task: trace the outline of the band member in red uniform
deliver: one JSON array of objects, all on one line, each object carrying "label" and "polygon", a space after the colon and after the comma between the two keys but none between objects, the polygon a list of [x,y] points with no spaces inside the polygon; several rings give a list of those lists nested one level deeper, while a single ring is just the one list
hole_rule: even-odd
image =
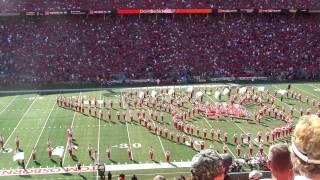
[{"label": "band member in red uniform", "polygon": [[239,158],[241,155],[241,145],[239,143],[237,146],[237,152]]},{"label": "band member in red uniform", "polygon": [[20,150],[20,141],[18,136],[17,135],[15,139],[16,147],[16,151]]},{"label": "band member in red uniform", "polygon": [[94,110],[94,117],[97,117],[97,109],[95,105]]},{"label": "band member in red uniform", "polygon": [[207,133],[207,129],[205,127],[203,130],[203,139],[206,139]]},{"label": "band member in red uniform", "polygon": [[91,144],[89,144],[88,147],[88,154],[91,159],[92,157],[92,149],[93,149]]},{"label": "band member in red uniform", "polygon": [[68,151],[71,158],[73,154],[73,150],[70,144],[68,146]]},{"label": "band member in red uniform", "polygon": [[163,131],[160,125],[159,130],[159,135],[162,136],[163,132]]},{"label": "band member in red uniform", "polygon": [[262,142],[259,146],[259,151],[260,155],[263,155],[263,149],[264,151],[263,146],[263,145]]},{"label": "band member in red uniform", "polygon": [[258,131],[257,135],[258,139],[259,144],[261,141],[262,134],[261,131]]},{"label": "band member in red uniform", "polygon": [[183,143],[185,144],[186,140],[186,135],[184,133],[182,136]]},{"label": "band member in red uniform", "polygon": [[168,129],[166,127],[164,130],[165,138],[168,138]]},{"label": "band member in red uniform", "polygon": [[226,131],[224,134],[224,143],[227,143],[229,141],[227,139],[229,138],[227,137],[228,135]]},{"label": "band member in red uniform", "polygon": [[210,132],[211,134],[212,141],[214,141],[215,132],[213,128],[212,128]]},{"label": "band member in red uniform", "polygon": [[251,137],[253,135],[249,132],[247,134],[247,138],[249,144],[251,141]]},{"label": "band member in red uniform", "polygon": [[113,106],[113,102],[114,101],[110,100],[110,107],[112,110]]},{"label": "band member in red uniform", "polygon": [[198,127],[196,127],[197,136],[201,135],[200,134],[200,128]]},{"label": "band member in red uniform", "polygon": [[131,160],[132,160],[132,152],[130,146],[129,146],[127,150],[128,155],[128,159]]},{"label": "band member in red uniform", "polygon": [[235,131],[233,136],[234,142],[234,144],[238,144],[237,137],[237,133]]},{"label": "band member in red uniform", "polygon": [[249,147],[249,155],[252,156],[253,154],[253,147],[251,143],[250,142],[248,149]]},{"label": "band member in red uniform", "polygon": [[154,153],[153,146],[151,146],[149,151],[150,159],[151,160],[153,161],[154,159]]},{"label": "band member in red uniform", "polygon": [[180,134],[178,132],[176,136],[177,140],[177,143],[180,143]]},{"label": "band member in red uniform", "polygon": [[134,120],[133,116],[133,113],[131,111],[130,114],[130,121],[132,124]]},{"label": "band member in red uniform", "polygon": [[1,134],[0,137],[0,150],[4,150],[4,138]]},{"label": "band member in red uniform", "polygon": [[36,151],[35,147],[33,147],[32,152],[32,160],[35,161],[36,161]]},{"label": "band member in red uniform", "polygon": [[228,151],[228,148],[226,144],[224,144],[223,147],[223,152],[225,155]]},{"label": "band member in red uniform", "polygon": [[126,112],[124,111],[122,112],[123,118],[123,120],[126,121]]},{"label": "band member in red uniform", "polygon": [[110,123],[112,120],[112,115],[111,111],[108,111],[108,116]]},{"label": "band member in red uniform", "polygon": [[265,134],[266,135],[266,139],[267,143],[269,143],[270,137],[270,132],[267,131]]},{"label": "band member in red uniform", "polygon": [[192,124],[190,127],[191,131],[191,135],[193,136],[194,132],[194,128]]},{"label": "band member in red uniform", "polygon": [[91,111],[91,106],[89,104],[88,108],[88,112],[91,117],[92,111],[91,113],[92,109]]},{"label": "band member in red uniform", "polygon": [[194,140],[195,139],[191,138],[190,142],[190,146],[193,150],[194,146]]},{"label": "band member in red uniform", "polygon": [[94,150],[94,160],[97,161],[98,159],[98,151],[96,150]]},{"label": "band member in red uniform", "polygon": [[47,149],[48,153],[48,158],[51,159],[52,157],[52,149],[51,144],[50,147],[49,145]]},{"label": "band member in red uniform", "polygon": [[170,162],[170,159],[171,155],[169,150],[168,149],[165,153],[167,163],[168,162]]},{"label": "band member in red uniform", "polygon": [[245,143],[244,142],[244,140],[245,136],[243,132],[241,132],[240,136],[241,140],[241,144]]},{"label": "band member in red uniform", "polygon": [[218,139],[219,140],[220,140],[221,134],[220,127],[217,131]]},{"label": "band member in red uniform", "polygon": [[109,145],[108,145],[106,150],[107,158],[110,159],[111,157],[111,150]]},{"label": "band member in red uniform", "polygon": [[160,113],[161,121],[164,122],[164,116],[163,112]]},{"label": "band member in red uniform", "polygon": [[120,121],[120,113],[121,112],[117,111],[117,120]]},{"label": "band member in red uniform", "polygon": [[205,144],[205,142],[204,141],[200,141],[200,149],[203,150],[204,150]]}]

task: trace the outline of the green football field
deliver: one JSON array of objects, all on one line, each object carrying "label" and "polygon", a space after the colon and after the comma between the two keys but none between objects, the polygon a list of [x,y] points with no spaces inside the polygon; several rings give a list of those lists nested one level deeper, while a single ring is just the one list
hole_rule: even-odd
[{"label": "green football field", "polygon": [[[160,109],[146,106],[138,107],[129,106],[127,102],[138,98],[134,95],[126,102],[125,94],[129,92],[138,92],[155,91],[157,96],[167,100],[171,97],[166,93],[160,93],[164,89],[174,89],[177,97],[181,97],[185,102],[188,95],[188,86],[171,86],[169,87],[129,88],[122,89],[116,88],[112,89],[104,88],[93,91],[79,91],[67,92],[59,91],[55,92],[27,93],[18,92],[13,95],[1,94],[0,101],[0,133],[4,138],[5,151],[0,151],[0,170],[22,169],[21,165],[12,159],[15,153],[15,139],[17,135],[20,140],[20,148],[24,153],[25,165],[27,169],[36,168],[53,168],[59,166],[58,158],[54,156],[52,160],[48,158],[47,147],[47,139],[51,140],[53,148],[60,148],[65,150],[67,146],[67,128],[72,126],[73,132],[74,157],[70,157],[66,150],[62,157],[64,167],[75,167],[78,161],[86,167],[92,166],[97,162],[105,164],[107,168],[113,166],[119,166],[120,170],[112,171],[115,175],[125,171],[129,174],[138,174],[139,179],[149,179],[159,172],[169,177],[181,174],[188,174],[189,169],[181,166],[175,167],[175,163],[187,164],[200,149],[199,142],[203,140],[206,148],[213,148],[219,152],[223,152],[223,142],[219,140],[212,141],[210,135],[210,129],[220,129],[222,138],[224,132],[228,132],[228,153],[237,158],[237,150],[232,137],[235,132],[239,135],[243,133],[251,132],[254,138],[259,130],[264,134],[274,128],[284,126],[284,122],[269,116],[264,116],[261,123],[237,119],[233,122],[228,116],[215,120],[208,118],[202,114],[195,115],[188,121],[196,127],[201,127],[200,136],[193,135],[195,142],[195,148],[190,148],[188,143],[176,142],[177,129],[173,128],[171,113],[164,112],[164,122],[160,121]],[[295,122],[299,119],[301,107],[304,111],[308,108],[315,114],[318,109],[318,104],[320,97],[320,83],[292,84],[291,90],[302,95],[302,101],[284,97],[282,102],[279,92],[275,98],[275,91],[287,89],[288,84],[246,85],[241,86],[265,87],[265,91],[259,93],[265,103],[267,97],[266,90],[270,91],[270,98],[274,97],[277,108],[285,108],[287,113],[291,107],[295,108],[293,116]],[[82,96],[87,101],[89,97],[98,99],[97,109],[102,111],[105,115],[102,119],[57,106],[56,100],[58,95],[75,98]],[[139,123],[136,113],[144,109],[149,120],[152,110],[157,110],[159,119],[151,122],[167,129],[175,135],[173,140],[155,134]],[[223,91],[224,87],[232,84],[209,84],[207,85],[191,85],[196,92],[203,92],[203,102],[207,101],[213,104],[218,101],[214,95],[216,91]],[[94,179],[96,174],[91,172],[83,173],[80,177],[77,173],[53,174],[47,173],[40,175],[28,175],[27,177],[37,179]],[[166,162],[165,151],[170,151],[171,155],[172,168],[161,169],[161,163]],[[258,104],[250,102],[244,105],[250,113],[257,112],[260,108]],[[90,143],[97,152],[98,156],[96,161],[89,157],[87,148]],[[177,112],[185,111],[193,107],[192,103],[186,102],[183,107],[177,108]],[[24,176],[2,176],[9,175],[2,172],[0,179],[15,179],[24,178]],[[127,121],[116,119],[118,110],[121,114],[126,112]],[[103,106],[100,100],[113,101],[113,108]],[[37,152],[37,161],[32,161],[31,152],[34,146]],[[241,155],[248,154],[248,145],[243,143]],[[149,149],[152,145],[154,149],[154,162],[149,157]],[[266,153],[271,142],[267,143],[263,135],[263,146]],[[127,146],[131,147],[133,160],[129,160],[127,150]],[[202,131],[203,127],[209,131],[206,139],[202,138]],[[106,151],[108,145],[111,149],[111,159],[107,158]],[[221,102],[229,102],[229,96],[222,96]],[[134,114],[134,122],[129,121],[129,111]],[[258,152],[258,145],[254,140],[254,155]],[[108,121],[107,113],[112,111],[112,122]],[[146,169],[134,170],[145,164],[150,164]],[[276,142],[285,142],[289,137],[278,139]],[[231,90],[231,95],[236,94],[235,86]],[[312,103],[313,98],[316,102],[314,107]],[[310,102],[306,103],[306,96]],[[121,108],[119,102],[123,104]]]}]

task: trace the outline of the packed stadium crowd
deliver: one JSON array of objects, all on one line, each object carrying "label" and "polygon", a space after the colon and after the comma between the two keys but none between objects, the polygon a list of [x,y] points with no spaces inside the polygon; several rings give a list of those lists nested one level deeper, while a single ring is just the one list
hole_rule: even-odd
[{"label": "packed stadium crowd", "polygon": [[303,15],[294,17],[286,15],[278,15],[274,16],[266,15],[259,16],[253,15],[227,15],[227,17],[212,15],[196,15],[191,16],[181,15],[148,15],[140,16],[73,17],[6,17],[0,18],[0,31],[2,42],[0,46],[0,84],[31,84],[88,83],[93,83],[121,78],[126,79],[159,79],[164,82],[173,82],[182,77],[189,79],[198,75],[201,79],[208,79],[218,77],[234,77],[263,76],[276,79],[311,78],[319,76],[320,47],[319,42],[319,24],[320,19],[316,16],[307,16]]},{"label": "packed stadium crowd", "polygon": [[109,10],[113,8],[180,8],[227,8],[231,9],[238,8],[274,8],[281,9],[294,8],[313,9],[320,8],[320,3],[316,0],[286,1],[285,0],[279,1],[273,1],[265,0],[261,1],[255,0],[241,0],[237,1],[227,0],[176,0],[172,1],[158,0],[146,0],[142,1],[126,0],[95,0],[89,1],[67,0],[46,0],[42,1],[26,0],[4,0],[0,2],[0,12],[9,12],[24,11],[45,10],[58,11],[56,10],[86,9]]}]

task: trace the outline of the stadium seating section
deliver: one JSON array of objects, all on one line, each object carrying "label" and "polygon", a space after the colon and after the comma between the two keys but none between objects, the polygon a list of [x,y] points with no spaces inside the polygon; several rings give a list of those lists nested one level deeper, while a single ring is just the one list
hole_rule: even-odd
[{"label": "stadium seating section", "polygon": [[152,78],[170,81],[183,76],[199,76],[205,78],[215,77],[246,76],[255,76],[280,77],[290,79],[296,77],[307,77],[318,75],[320,71],[318,63],[320,59],[319,35],[320,37],[320,18],[313,16],[301,15],[294,17],[286,15],[241,15],[227,15],[226,17],[214,15],[146,15],[141,17],[133,16],[79,17],[75,16],[35,17],[6,17],[0,18],[0,33],[2,42],[0,46],[0,58],[1,84],[32,83],[39,84],[73,82],[96,82],[100,80],[112,80],[116,74],[123,73],[127,79],[141,79]]},{"label": "stadium seating section", "polygon": [[233,8],[261,8],[259,7],[268,8],[296,8],[309,9],[320,8],[320,2],[317,0],[301,0],[297,1],[283,0],[274,1],[268,0],[237,0],[239,1],[231,0],[176,0],[172,1],[162,0],[91,0],[89,1],[77,0],[13,0],[0,0],[0,12],[8,12],[30,10],[28,11],[41,10],[58,10],[81,9],[101,9],[124,8],[191,8]]}]

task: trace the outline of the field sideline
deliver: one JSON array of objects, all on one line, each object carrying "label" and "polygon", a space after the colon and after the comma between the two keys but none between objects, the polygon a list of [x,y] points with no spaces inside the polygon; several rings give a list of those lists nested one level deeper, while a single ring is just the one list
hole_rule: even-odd
[{"label": "field sideline", "polygon": [[[114,102],[114,107],[111,111],[115,119],[117,111],[124,111],[129,118],[128,105],[124,99],[124,92],[129,90],[134,91],[139,91],[144,88],[128,88],[122,89],[116,88],[114,89],[103,89],[95,91],[83,91],[59,93],[45,92],[13,95],[0,97],[0,134],[6,139],[4,144],[9,152],[0,152],[0,170],[18,169],[22,167],[13,160],[15,145],[15,137],[19,136],[21,147],[24,153],[26,168],[42,168],[59,166],[57,158],[48,159],[47,152],[47,141],[49,137],[54,147],[67,148],[67,128],[72,126],[73,130],[76,148],[74,157],[70,157],[66,151],[63,156],[63,167],[74,167],[78,161],[85,166],[94,165],[94,161],[88,157],[87,144],[92,144],[93,149],[98,150],[98,162],[108,165],[143,164],[150,163],[165,162],[165,151],[170,150],[173,164],[180,162],[189,162],[194,154],[200,149],[199,142],[202,138],[195,136],[196,146],[194,150],[184,144],[175,142],[163,137],[157,136],[140,126],[136,117],[134,123],[113,121],[112,123],[107,120],[91,117],[71,110],[58,107],[55,100],[59,94],[69,97],[75,96],[95,97],[99,100],[106,98]],[[269,131],[274,127],[284,126],[284,122],[265,116],[261,125],[239,119],[232,123],[229,117],[217,120],[213,120],[201,115],[197,115],[191,120],[194,125],[208,130],[209,137],[211,128],[220,128],[222,132],[227,132],[229,136],[228,152],[236,157],[236,146],[233,142],[232,136],[236,131],[238,135],[242,132],[251,132],[255,136],[259,130],[264,132]],[[281,103],[279,94],[275,98],[275,103],[279,108],[284,107],[288,112],[293,105],[295,106],[294,119],[296,122],[300,116],[300,109],[306,110],[305,96],[316,100],[316,106],[308,105],[312,113],[317,113],[317,105],[320,99],[320,83],[300,83],[292,85],[292,90],[302,95],[302,102],[284,98]],[[206,88],[209,92],[204,95],[204,100],[213,103],[217,101],[213,92],[225,83],[201,86],[192,85],[202,92]],[[205,139],[205,148],[213,147],[220,152],[224,151],[222,142]],[[263,86],[270,91],[272,97],[274,91],[287,88],[287,84],[269,84],[253,86]],[[58,175],[47,176],[43,175],[31,175],[32,178],[38,179],[58,177],[62,179],[73,178],[77,179],[77,174],[68,176]],[[164,120],[163,125],[173,132],[177,132],[171,125],[172,121],[169,113],[164,113]],[[259,109],[256,105],[249,103],[245,105],[249,112],[254,112]],[[32,147],[37,147],[37,162],[33,162],[31,158]],[[175,86],[177,94],[184,94],[187,86]],[[127,151],[127,145],[131,145],[133,160],[128,160]],[[149,148],[152,144],[154,151],[154,162],[149,159]],[[111,159],[107,159],[106,152],[107,145],[111,146]],[[175,171],[170,168],[159,170],[159,173],[171,173]],[[150,174],[151,170],[138,170],[139,174]],[[267,143],[263,136],[263,143],[266,151],[271,143]],[[0,175],[0,179],[16,179],[20,176],[4,177]],[[82,175],[90,179],[95,176],[91,173],[85,173]],[[247,145],[243,145],[242,154],[248,153]],[[105,114],[110,110],[98,103]],[[181,172],[188,173],[187,168],[181,166]],[[228,101],[228,96],[223,96],[221,101]],[[190,108],[191,104],[186,103],[185,109]],[[120,107],[118,102],[122,102],[124,106]],[[160,91],[158,87],[150,89]],[[136,115],[136,109],[131,109]],[[175,174],[167,175],[173,178]],[[281,138],[278,142],[285,142]],[[149,116],[148,109],[144,108]],[[254,152],[258,151],[255,145]]]}]

